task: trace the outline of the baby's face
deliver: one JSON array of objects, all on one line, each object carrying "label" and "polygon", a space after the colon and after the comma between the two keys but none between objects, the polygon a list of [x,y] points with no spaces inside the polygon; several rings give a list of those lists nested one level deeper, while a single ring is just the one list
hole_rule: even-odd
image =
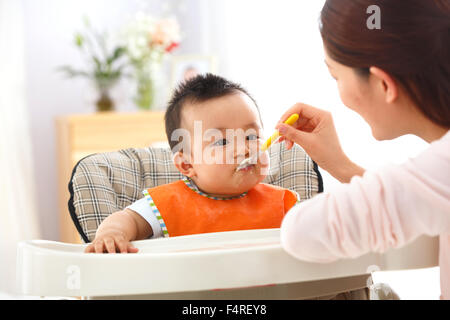
[{"label": "baby's face", "polygon": [[258,160],[256,164],[244,170],[235,171],[241,161],[257,152],[263,141],[263,135],[261,121],[255,103],[245,94],[240,92],[193,105],[189,103],[183,106],[182,115],[182,127],[189,131],[191,139],[190,155],[184,154],[183,157],[191,162],[183,167],[177,166],[182,173],[190,177],[202,191],[211,195],[222,196],[238,195],[250,189],[264,180],[269,164],[268,154],[264,153]]}]

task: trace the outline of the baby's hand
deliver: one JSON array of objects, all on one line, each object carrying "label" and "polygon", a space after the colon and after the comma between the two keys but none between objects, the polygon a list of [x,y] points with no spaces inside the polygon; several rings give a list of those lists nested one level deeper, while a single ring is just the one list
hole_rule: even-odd
[{"label": "baby's hand", "polygon": [[136,248],[127,240],[122,232],[117,230],[106,230],[101,233],[97,233],[96,237],[90,245],[86,247],[85,252],[86,253],[137,253],[138,249]]}]

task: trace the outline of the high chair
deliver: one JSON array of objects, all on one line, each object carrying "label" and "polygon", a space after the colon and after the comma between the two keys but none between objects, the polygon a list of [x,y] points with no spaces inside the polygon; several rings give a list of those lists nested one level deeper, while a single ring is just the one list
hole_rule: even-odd
[{"label": "high chair", "polygon": [[[393,298],[394,294],[387,285],[383,287],[384,296],[373,290],[371,272],[381,270],[394,270],[437,266],[438,239],[422,237],[404,248],[390,251],[384,254],[368,254],[356,259],[347,259],[327,264],[317,264],[300,261],[290,256],[281,248],[279,240],[279,229],[265,229],[225,232],[136,241],[132,243],[140,250],[137,254],[83,254],[86,245],[67,244],[49,241],[28,241],[18,244],[18,277],[22,294],[44,296],[79,296],[91,298],[126,299],[346,299]],[[70,198],[68,205],[72,219],[84,243],[92,241],[99,225],[111,213],[121,210],[140,198],[143,189],[180,180],[182,176],[172,163],[172,154],[169,148],[147,148],[143,149],[129,149],[109,153],[95,154],[82,159],[75,167],[69,184]],[[284,142],[273,146],[269,150],[271,165],[269,173],[264,182],[295,190],[303,201],[323,191],[323,181],[317,166],[297,144],[290,150],[285,150]]]}]

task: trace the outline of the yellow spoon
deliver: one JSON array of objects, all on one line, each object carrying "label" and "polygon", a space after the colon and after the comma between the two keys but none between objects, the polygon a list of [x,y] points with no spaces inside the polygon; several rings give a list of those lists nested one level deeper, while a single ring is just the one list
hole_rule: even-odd
[{"label": "yellow spoon", "polygon": [[[272,136],[266,140],[266,142],[262,144],[262,145],[258,153],[249,158],[244,159],[239,165],[236,169],[236,171],[240,170],[250,165],[255,164],[256,159],[270,147],[273,142],[277,140],[280,136],[280,134],[278,130],[276,130]],[[298,114],[293,114],[283,123],[290,125],[292,125],[298,120],[299,116]]]}]

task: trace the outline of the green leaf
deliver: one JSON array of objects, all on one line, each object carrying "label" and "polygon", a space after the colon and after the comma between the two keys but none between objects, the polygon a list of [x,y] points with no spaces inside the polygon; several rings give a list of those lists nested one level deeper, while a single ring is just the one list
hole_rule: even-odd
[{"label": "green leaf", "polygon": [[99,59],[95,56],[92,57],[92,58],[96,66],[96,70],[102,70],[102,64]]},{"label": "green leaf", "polygon": [[80,33],[76,33],[78,34],[75,34],[75,45],[80,48],[83,46],[84,42],[84,38]]},{"label": "green leaf", "polygon": [[69,66],[62,66],[56,69],[59,71],[65,73],[69,78],[78,77],[83,77],[90,78],[91,76],[88,72],[77,70],[76,70]]},{"label": "green leaf", "polygon": [[122,56],[125,54],[125,48],[121,47],[117,47],[114,51],[112,55],[107,59],[107,64],[110,65],[120,58]]}]

